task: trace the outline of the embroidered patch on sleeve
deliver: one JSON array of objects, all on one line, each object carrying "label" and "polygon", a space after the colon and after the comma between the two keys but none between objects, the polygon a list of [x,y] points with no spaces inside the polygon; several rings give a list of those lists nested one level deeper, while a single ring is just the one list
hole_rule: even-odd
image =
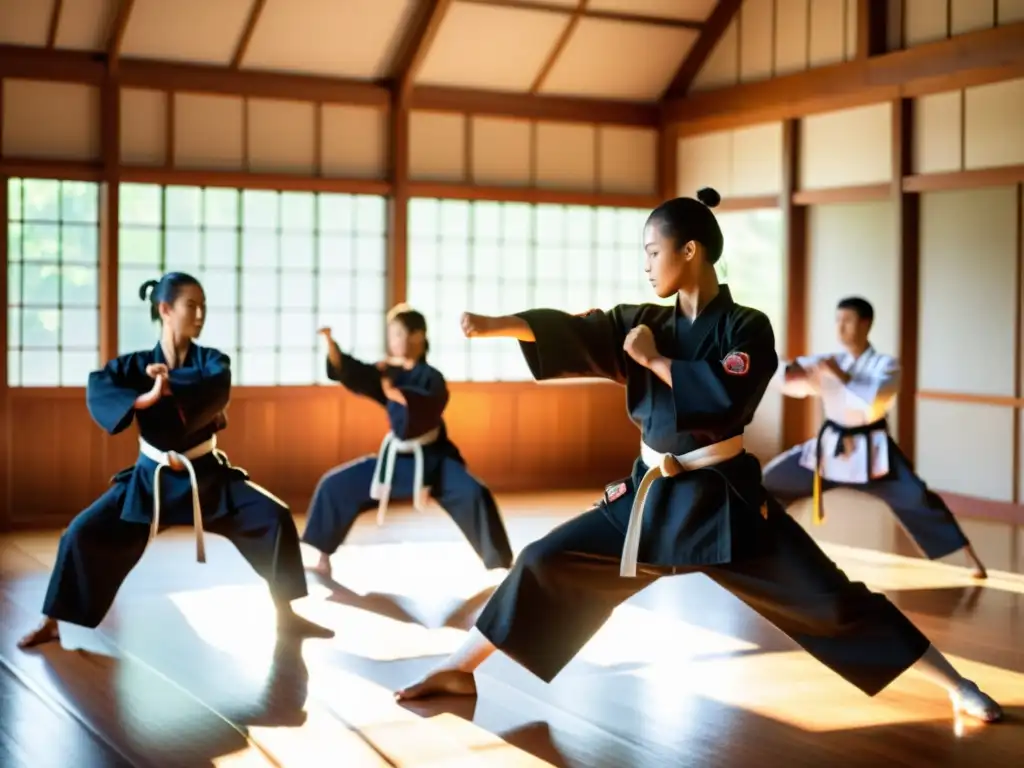
[{"label": "embroidered patch on sleeve", "polygon": [[748,374],[750,361],[748,355],[743,352],[731,352],[722,362],[725,372],[731,375],[741,376]]},{"label": "embroidered patch on sleeve", "polygon": [[627,484],[623,482],[622,483],[614,484],[607,487],[605,493],[607,500],[609,503],[613,502],[624,495],[627,491]]}]

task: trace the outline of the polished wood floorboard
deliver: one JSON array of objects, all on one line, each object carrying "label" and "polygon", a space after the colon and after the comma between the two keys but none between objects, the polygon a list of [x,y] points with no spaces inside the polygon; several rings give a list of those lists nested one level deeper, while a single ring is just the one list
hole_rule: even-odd
[{"label": "polished wood floorboard", "polygon": [[[996,571],[985,585],[974,584],[964,568],[834,544],[823,545],[850,575],[889,595],[957,665],[1005,704],[1008,721],[991,727],[954,723],[946,696],[910,673],[871,700],[825,669],[737,600],[701,575],[665,578],[623,606],[554,683],[546,686],[499,654],[480,668],[478,701],[439,700],[401,707],[390,694],[456,647],[495,583],[444,514],[395,511],[381,529],[366,515],[334,559],[334,583],[310,578],[311,596],[295,605],[302,614],[337,631],[335,639],[278,644],[265,588],[227,541],[210,536],[207,565],[196,564],[190,531],[172,531],[158,539],[126,582],[110,615],[96,632],[65,626],[63,646],[21,653],[14,644],[37,620],[58,533],[18,534],[0,540],[0,766],[30,766],[342,766],[348,767],[561,766],[576,768],[676,768],[728,766],[1020,766],[1024,745],[1024,577]],[[504,497],[503,507],[516,550],[590,503],[593,493]]]}]

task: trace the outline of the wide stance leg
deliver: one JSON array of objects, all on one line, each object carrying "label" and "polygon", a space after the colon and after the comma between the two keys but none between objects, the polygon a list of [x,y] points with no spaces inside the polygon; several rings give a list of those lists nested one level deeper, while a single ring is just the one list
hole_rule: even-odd
[{"label": "wide stance leg", "polygon": [[346,538],[358,516],[376,503],[370,499],[370,490],[376,464],[376,456],[368,456],[330,470],[322,476],[313,495],[302,540],[325,555],[332,555]]},{"label": "wide stance leg", "polygon": [[705,569],[705,573],[787,634],[815,658],[871,697],[913,666],[925,675],[948,691],[959,708],[980,719],[993,720],[1002,715],[997,704],[957,673],[919,630],[883,595],[870,592],[863,583],[852,582],[824,553],[802,527],[772,501],[769,516],[771,524],[761,546],[761,553],[753,558]]},{"label": "wide stance leg", "polygon": [[889,443],[889,458],[892,470],[891,477],[865,485],[863,490],[887,504],[892,510],[904,529],[925,556],[930,559],[937,559],[966,548],[977,569],[975,575],[982,579],[986,575],[984,567],[973,551],[969,541],[951,511],[942,498],[928,488],[924,481],[916,475],[909,461],[893,441]]},{"label": "wide stance leg", "polygon": [[464,465],[451,459],[446,459],[442,467],[439,487],[432,492],[439,504],[452,518],[488,569],[509,568],[514,560],[507,531],[491,491],[468,471]]},{"label": "wide stance leg", "polygon": [[402,700],[445,694],[475,695],[472,671],[494,651],[499,649],[546,682],[550,682],[607,620],[614,608],[657,580],[659,573],[640,571],[635,579],[619,577],[619,563],[624,536],[598,506],[567,522],[523,549],[508,575],[490,599],[463,647],[425,678],[396,694]]},{"label": "wide stance leg", "polygon": [[109,610],[120,587],[145,551],[150,531],[147,525],[123,521],[120,516],[125,487],[119,484],[112,486],[98,499],[75,518],[61,536],[57,557],[43,604],[43,613],[47,620],[35,631],[24,638],[19,645],[25,648],[59,638],[56,621],[63,621],[90,628],[98,626]]}]

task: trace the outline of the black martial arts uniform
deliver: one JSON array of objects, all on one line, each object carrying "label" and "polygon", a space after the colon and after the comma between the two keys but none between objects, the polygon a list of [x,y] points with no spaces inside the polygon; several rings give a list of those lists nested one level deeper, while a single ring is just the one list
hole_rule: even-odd
[{"label": "black martial arts uniform", "polygon": [[[629,415],[642,433],[642,447],[631,476],[610,484],[597,505],[526,547],[478,619],[477,628],[498,648],[546,682],[552,680],[607,619],[615,607],[663,575],[699,571],[709,576],[782,630],[825,665],[868,694],[874,695],[919,659],[930,642],[888,599],[849,579],[762,488],[759,461],[742,450],[741,437],[776,370],[778,361],[771,324],[763,313],[735,304],[725,284],[692,324],[676,306],[630,305],[574,316],[550,309],[521,312],[537,341],[520,345],[536,380],[598,375],[624,384]],[[644,505],[636,577],[632,577],[627,533],[637,491],[651,466],[657,466],[671,453],[688,472],[653,480]],[[623,342],[630,330],[642,324],[651,328],[660,354],[671,359],[672,388],[624,354]]]},{"label": "black martial arts uniform", "polygon": [[[312,498],[303,540],[323,553],[332,554],[343,543],[360,512],[378,506],[378,522],[382,522],[389,499],[412,499],[419,509],[423,506],[425,493],[430,493],[455,522],[487,568],[510,567],[513,557],[506,529],[490,490],[467,470],[464,459],[447,434],[443,418],[450,396],[441,372],[422,361],[409,370],[392,366],[382,370],[341,352],[333,341],[343,363],[339,371],[327,357],[327,375],[353,392],[385,406],[390,427],[377,456],[367,456],[328,471],[320,480]],[[381,385],[385,375],[402,394],[407,404],[403,405],[387,398]]]},{"label": "black martial arts uniform", "polygon": [[[154,349],[120,356],[88,376],[87,405],[92,418],[109,434],[118,434],[137,421],[140,437],[140,455],[135,465],[116,473],[107,492],[77,516],[62,535],[42,612],[50,618],[95,628],[105,616],[125,578],[141,558],[152,535],[170,525],[195,525],[199,561],[205,561],[203,530],[226,536],[267,583],[276,602],[284,603],[307,595],[297,530],[286,504],[250,481],[244,469],[231,466],[225,454],[216,449],[216,433],[224,429],[231,388],[230,358],[216,349],[191,344],[183,364],[169,372],[170,392],[148,409],[135,411],[135,398],[151,389],[154,381],[144,373],[148,364],[167,363],[159,343]],[[192,469],[174,470],[166,463],[168,450],[184,455]]]},{"label": "black martial arts uniform", "polygon": [[[904,529],[928,559],[942,558],[969,545],[969,541],[945,502],[916,475],[910,462],[890,436],[886,419],[898,393],[900,369],[896,360],[869,347],[858,358],[846,353],[798,358],[795,363],[809,367],[827,357],[834,357],[841,368],[851,376],[848,384],[826,374],[817,386],[805,380],[794,380],[783,383],[783,394],[794,397],[817,396],[821,399],[825,417],[817,437],[793,448],[772,460],[764,469],[764,484],[768,492],[785,505],[811,496],[814,501],[814,521],[819,524],[825,518],[821,494],[832,488],[844,487],[872,495],[889,506]],[[819,487],[815,492],[816,470]]]}]

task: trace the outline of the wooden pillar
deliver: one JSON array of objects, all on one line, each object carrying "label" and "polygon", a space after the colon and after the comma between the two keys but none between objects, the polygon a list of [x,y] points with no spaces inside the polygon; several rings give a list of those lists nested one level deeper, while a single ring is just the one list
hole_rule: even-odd
[{"label": "wooden pillar", "polygon": [[[800,167],[800,119],[790,119],[783,123],[783,182],[780,201],[783,215],[787,272],[787,317],[785,359],[790,360],[807,353],[808,335],[808,265],[807,208],[794,203],[794,195],[797,191]],[[810,420],[808,403],[804,400],[786,397],[783,402],[783,447],[788,448],[808,438]]]},{"label": "wooden pillar", "polygon": [[120,154],[120,89],[118,79],[109,72],[101,88],[101,148],[103,167],[103,177],[100,198],[99,319],[99,350],[100,364],[104,364],[117,355],[118,346],[119,180]]},{"label": "wooden pillar", "polygon": [[409,173],[409,115],[408,98],[397,88],[390,107],[390,176],[392,184],[392,193],[389,208],[387,306],[406,301],[407,293]]},{"label": "wooden pillar", "polygon": [[898,354],[901,367],[901,384],[898,399],[898,414],[897,441],[904,453],[914,462],[915,456],[917,377],[919,336],[920,294],[919,277],[920,266],[919,221],[920,195],[903,192],[903,177],[913,174],[913,130],[914,104],[912,99],[897,99],[892,102],[892,204],[894,208],[900,269],[900,329]]}]

